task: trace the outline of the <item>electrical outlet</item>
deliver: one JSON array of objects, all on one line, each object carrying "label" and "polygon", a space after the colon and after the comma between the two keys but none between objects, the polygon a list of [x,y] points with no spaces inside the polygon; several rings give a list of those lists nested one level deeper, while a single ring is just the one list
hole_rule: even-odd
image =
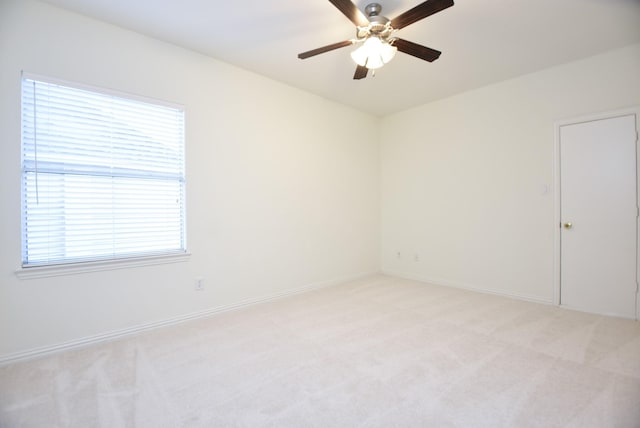
[{"label": "electrical outlet", "polygon": [[420,260],[419,254],[417,253],[415,253],[414,256],[414,260],[415,262],[419,262]]},{"label": "electrical outlet", "polygon": [[200,291],[204,290],[204,278],[202,277],[197,277],[195,280],[195,289],[196,291]]},{"label": "electrical outlet", "polygon": [[397,259],[401,259],[401,252],[399,251],[398,250],[396,255]]}]

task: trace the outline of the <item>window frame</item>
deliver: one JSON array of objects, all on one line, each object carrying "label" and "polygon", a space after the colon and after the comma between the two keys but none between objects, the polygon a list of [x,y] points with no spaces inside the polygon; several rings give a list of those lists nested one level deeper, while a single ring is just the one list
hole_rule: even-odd
[{"label": "window frame", "polygon": [[[20,136],[21,175],[20,184],[21,201],[20,205],[21,263],[16,275],[20,278],[34,278],[132,267],[181,262],[189,259],[187,231],[186,130],[186,110],[183,105],[153,98],[136,95],[112,89],[63,80],[30,73],[22,72],[20,80]],[[181,171],[180,181],[182,185],[180,214],[181,248],[144,252],[136,254],[113,254],[108,256],[98,255],[84,259],[75,259],[46,261],[29,264],[26,259],[25,250],[27,229],[25,207],[26,196],[24,162],[24,110],[23,88],[26,79],[47,84],[51,84],[89,92],[102,96],[119,98],[129,101],[143,103],[153,106],[164,107],[177,110],[182,112]]]}]

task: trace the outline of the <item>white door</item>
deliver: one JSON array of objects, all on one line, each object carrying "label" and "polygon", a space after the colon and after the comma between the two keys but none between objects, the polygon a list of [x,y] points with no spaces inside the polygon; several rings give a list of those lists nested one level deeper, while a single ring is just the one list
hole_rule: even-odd
[{"label": "white door", "polygon": [[637,235],[636,120],[634,114],[618,117],[560,126],[560,216],[561,220],[560,303],[567,307],[590,312],[631,318],[635,318],[636,285]]}]

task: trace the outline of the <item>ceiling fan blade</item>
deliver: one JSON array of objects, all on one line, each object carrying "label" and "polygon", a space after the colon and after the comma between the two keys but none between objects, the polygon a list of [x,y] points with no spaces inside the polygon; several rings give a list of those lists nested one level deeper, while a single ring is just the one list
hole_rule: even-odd
[{"label": "ceiling fan blade", "polygon": [[368,72],[368,68],[363,66],[358,65],[355,72],[353,79],[355,80],[359,80],[364,78],[366,77]]},{"label": "ceiling fan blade", "polygon": [[349,0],[328,0],[338,9],[351,21],[357,26],[363,27],[368,25],[369,22],[365,15],[358,9],[356,5]]},{"label": "ceiling fan blade", "polygon": [[441,52],[409,41],[402,39],[396,39],[393,43],[394,47],[395,45],[399,51],[429,62],[432,62],[439,58]]},{"label": "ceiling fan blade", "polygon": [[336,43],[315,49],[305,52],[298,54],[298,58],[304,59],[323,53],[340,48],[352,45],[354,43],[350,40],[340,42]]},{"label": "ceiling fan blade", "polygon": [[394,18],[391,22],[391,26],[395,29],[400,29],[420,20],[454,5],[454,0],[426,0],[426,1]]}]

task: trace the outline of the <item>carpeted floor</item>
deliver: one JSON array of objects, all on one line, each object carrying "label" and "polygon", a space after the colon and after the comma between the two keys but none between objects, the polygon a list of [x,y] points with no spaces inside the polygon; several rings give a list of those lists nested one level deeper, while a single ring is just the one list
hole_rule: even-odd
[{"label": "carpeted floor", "polygon": [[0,368],[0,427],[25,427],[431,427],[640,427],[640,322],[574,312],[554,307],[382,276],[377,276],[333,287],[326,288],[149,332],[125,339]]}]

